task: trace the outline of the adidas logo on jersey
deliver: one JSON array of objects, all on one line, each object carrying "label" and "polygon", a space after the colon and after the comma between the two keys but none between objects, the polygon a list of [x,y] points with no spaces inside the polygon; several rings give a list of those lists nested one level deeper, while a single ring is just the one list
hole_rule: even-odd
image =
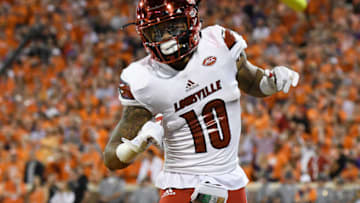
[{"label": "adidas logo on jersey", "polygon": [[162,194],[161,198],[163,198],[169,196],[176,195],[176,192],[175,192],[170,188],[168,189]]},{"label": "adidas logo on jersey", "polygon": [[199,85],[190,80],[188,80],[186,86],[186,92],[191,90],[199,86]]},{"label": "adidas logo on jersey", "polygon": [[175,112],[176,112],[184,108],[202,100],[203,99],[216,92],[222,89],[221,81],[220,80],[216,80],[218,81],[211,83],[207,86],[188,96],[175,103],[174,102],[174,106]]}]

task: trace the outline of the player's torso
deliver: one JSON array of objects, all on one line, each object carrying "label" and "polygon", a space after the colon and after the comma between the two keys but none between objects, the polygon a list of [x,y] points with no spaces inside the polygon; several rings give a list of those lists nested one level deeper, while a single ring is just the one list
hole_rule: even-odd
[{"label": "player's torso", "polygon": [[166,133],[165,140],[165,169],[171,171],[175,171],[202,174],[211,173],[220,173],[234,168],[236,163],[238,141],[240,134],[240,106],[239,102],[240,94],[235,76],[237,71],[235,62],[231,60],[226,47],[218,46],[217,43],[212,43],[210,39],[201,40],[197,50],[192,57],[185,69],[174,76],[170,78],[164,78],[158,77],[157,73],[150,66],[148,69],[151,73],[148,79],[150,81],[143,96],[154,113],[162,113],[164,116],[164,125]]}]

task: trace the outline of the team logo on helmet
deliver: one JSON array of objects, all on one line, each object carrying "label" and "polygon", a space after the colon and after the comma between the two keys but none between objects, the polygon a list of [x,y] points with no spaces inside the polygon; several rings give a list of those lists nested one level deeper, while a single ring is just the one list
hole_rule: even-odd
[{"label": "team logo on helmet", "polygon": [[196,1],[194,0],[187,0],[189,4],[196,4]]}]

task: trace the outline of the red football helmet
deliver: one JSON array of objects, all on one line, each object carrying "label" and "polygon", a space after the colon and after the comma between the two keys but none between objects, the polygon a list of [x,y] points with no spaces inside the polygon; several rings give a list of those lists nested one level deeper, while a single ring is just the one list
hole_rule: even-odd
[{"label": "red football helmet", "polygon": [[151,54],[152,58],[160,62],[168,64],[179,60],[193,52],[199,43],[200,37],[200,31],[201,25],[198,14],[198,4],[200,0],[140,0],[137,7],[136,26],[136,30],[141,37],[145,48]]}]

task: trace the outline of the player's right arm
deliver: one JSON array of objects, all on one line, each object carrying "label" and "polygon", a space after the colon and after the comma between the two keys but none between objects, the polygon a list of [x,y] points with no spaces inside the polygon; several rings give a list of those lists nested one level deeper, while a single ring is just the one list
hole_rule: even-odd
[{"label": "player's right arm", "polygon": [[[123,70],[120,79],[118,88],[119,94],[119,99],[123,107],[122,117],[117,125],[111,133],[110,138],[104,150],[104,164],[111,170],[121,169],[126,167],[134,161],[138,155],[145,151],[151,143],[157,144],[158,146],[162,146],[162,139],[164,135],[164,130],[161,124],[162,117],[156,116],[154,120],[151,106],[146,105],[146,99],[142,98],[147,86],[147,73],[145,69],[137,63],[133,63],[127,68]],[[138,79],[142,77],[142,81]]]},{"label": "player's right arm", "polygon": [[[152,119],[152,114],[146,109],[142,107],[136,106],[124,106],[121,120],[119,122],[113,131],[112,130],[111,136],[106,146],[104,153],[104,162],[107,168],[111,170],[121,169],[127,167],[131,162],[127,163],[120,160],[116,152],[120,144],[124,144],[123,139],[124,138],[127,140],[133,140],[138,134],[143,125],[147,122]],[[128,153],[132,153],[131,151]]]}]

